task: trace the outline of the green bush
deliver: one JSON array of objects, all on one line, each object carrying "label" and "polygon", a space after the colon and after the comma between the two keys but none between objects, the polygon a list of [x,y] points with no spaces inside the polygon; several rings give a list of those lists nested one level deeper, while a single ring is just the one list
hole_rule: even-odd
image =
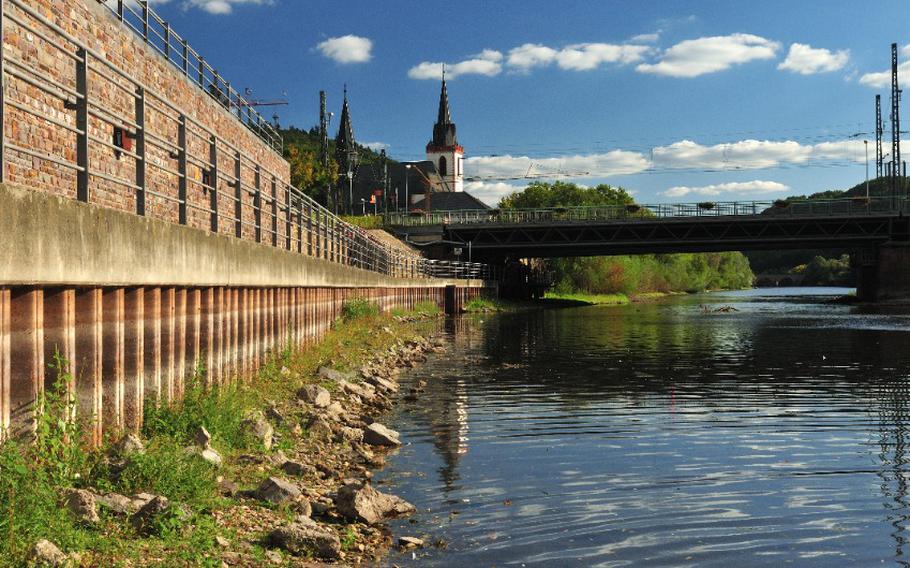
[{"label": "green bush", "polygon": [[379,309],[378,305],[365,299],[354,299],[343,302],[341,312],[342,320],[347,321],[351,321],[367,317],[375,317],[379,315]]}]

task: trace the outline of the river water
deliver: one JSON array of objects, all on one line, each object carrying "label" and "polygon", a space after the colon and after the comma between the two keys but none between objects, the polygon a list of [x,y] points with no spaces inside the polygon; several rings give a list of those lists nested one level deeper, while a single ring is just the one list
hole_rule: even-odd
[{"label": "river water", "polygon": [[[401,404],[391,424],[407,442],[377,477],[377,483],[417,505],[418,514],[391,525],[395,535],[421,536],[439,545],[413,552],[391,554],[386,563],[406,566],[765,566],[786,563],[801,566],[910,565],[910,317],[906,310],[877,310],[825,303],[842,289],[779,289],[686,296],[652,304],[552,309],[451,320],[446,325],[454,345],[406,377],[406,382],[427,379],[427,391],[417,402]],[[712,311],[730,305],[738,311]]]}]

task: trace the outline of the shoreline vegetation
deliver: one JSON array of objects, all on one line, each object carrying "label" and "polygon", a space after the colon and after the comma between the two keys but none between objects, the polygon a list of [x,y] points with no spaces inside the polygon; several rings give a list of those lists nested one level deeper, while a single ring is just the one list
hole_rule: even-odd
[{"label": "shoreline vegetation", "polygon": [[[199,367],[194,378],[188,378],[183,400],[169,407],[149,402],[140,435],[128,435],[98,449],[84,449],[80,425],[71,419],[77,402],[66,394],[66,362],[58,358],[54,364],[62,371],[61,380],[38,401],[37,429],[32,441],[11,440],[0,446],[0,566],[215,566],[310,565],[314,559],[351,565],[377,561],[393,544],[384,520],[413,512],[409,503],[371,487],[372,469],[383,466],[386,453],[401,443],[397,434],[380,423],[405,389],[398,382],[399,372],[425,361],[428,353],[445,351],[445,341],[435,336],[441,311],[433,304],[418,305],[415,310],[380,314],[377,305],[360,299],[344,304],[342,316],[319,342],[296,351],[288,347],[274,354],[252,379],[206,388],[204,368]],[[420,537],[399,541],[400,548],[423,547]],[[403,396],[417,398],[423,391],[418,384]]]}]

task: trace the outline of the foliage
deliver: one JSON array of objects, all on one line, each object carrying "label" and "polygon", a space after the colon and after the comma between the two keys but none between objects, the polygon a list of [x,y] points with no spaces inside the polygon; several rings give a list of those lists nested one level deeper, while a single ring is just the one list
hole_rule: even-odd
[{"label": "foliage", "polygon": [[382,215],[368,215],[364,216],[342,216],[342,220],[352,225],[365,229],[382,229],[384,221]]},{"label": "foliage", "polygon": [[284,155],[290,166],[291,184],[298,188],[311,197],[315,199],[324,193],[323,189],[335,181],[338,177],[338,166],[334,159],[329,159],[327,167],[322,163],[317,152],[298,145],[289,145],[285,147]]},{"label": "foliage", "polygon": [[365,299],[355,299],[346,301],[342,305],[341,313],[343,321],[348,322],[369,317],[375,317],[379,315],[379,309],[378,305]]},{"label": "foliage", "polygon": [[810,286],[848,286],[853,285],[853,275],[849,255],[845,254],[835,258],[827,258],[820,256],[816,256],[808,263],[792,268],[791,273],[803,275],[803,285]]},{"label": "foliage", "polygon": [[499,208],[541,208],[579,206],[628,205],[634,202],[633,197],[623,189],[604,184],[591,188],[582,187],[572,183],[557,182],[552,183],[532,182],[522,191],[513,193],[503,198],[499,204]]},{"label": "foliage", "polygon": [[624,294],[593,294],[573,292],[566,293],[552,292],[548,292],[544,297],[549,300],[568,300],[585,304],[600,305],[622,305],[630,303],[630,298]]},{"label": "foliage", "polygon": [[[700,291],[711,289],[735,289],[751,287],[753,276],[746,258],[739,252],[717,253],[626,256],[552,259],[544,261],[546,271],[553,275],[557,292],[561,294],[580,291],[598,294],[618,294],[629,296],[645,292]],[[525,190],[503,198],[500,208],[520,208],[627,205],[635,203],[630,194],[621,188],[603,185],[587,189],[571,183],[557,182],[553,183],[533,182]]]}]

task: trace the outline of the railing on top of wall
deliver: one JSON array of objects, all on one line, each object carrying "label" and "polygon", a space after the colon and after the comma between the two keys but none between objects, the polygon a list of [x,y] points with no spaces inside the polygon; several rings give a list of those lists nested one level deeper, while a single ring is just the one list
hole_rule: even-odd
[{"label": "railing on top of wall", "polygon": [[[0,58],[0,182],[9,181],[9,172],[16,171],[18,179],[34,180],[81,202],[94,202],[93,195],[104,190],[118,198],[126,196],[132,212],[262,243],[333,262],[398,277],[441,277],[436,265],[416,255],[406,254],[376,239],[366,231],[341,220],[230,141],[180,109],[166,97],[150,89],[21,0],[0,0],[0,35],[3,39],[3,54]],[[58,57],[69,62],[72,76],[58,80],[42,66],[37,49],[21,53],[23,60],[6,43],[10,28],[16,26],[42,42]],[[462,269],[445,269],[445,276],[453,278],[476,278],[489,273],[470,263]],[[48,132],[29,126],[28,120],[57,129],[56,133],[67,138],[65,143],[48,143]]]},{"label": "railing on top of wall", "polygon": [[565,222],[625,222],[700,218],[781,216],[796,217],[859,216],[899,214],[910,210],[910,200],[902,196],[881,196],[877,197],[850,197],[838,199],[813,200],[803,199],[726,202],[638,204],[603,206],[581,206],[523,209],[496,209],[393,213],[387,214],[386,223],[392,226],[414,226],[492,224],[527,224]]},{"label": "railing on top of wall", "polygon": [[277,152],[282,152],[282,138],[273,125],[266,120],[255,110],[247,99],[239,94],[224,77],[206,61],[204,57],[191,47],[186,40],[174,31],[169,23],[159,16],[148,4],[148,0],[97,0],[115,14],[126,26],[134,31],[150,46],[161,54],[189,79],[197,84],[208,94],[226,108]]}]

